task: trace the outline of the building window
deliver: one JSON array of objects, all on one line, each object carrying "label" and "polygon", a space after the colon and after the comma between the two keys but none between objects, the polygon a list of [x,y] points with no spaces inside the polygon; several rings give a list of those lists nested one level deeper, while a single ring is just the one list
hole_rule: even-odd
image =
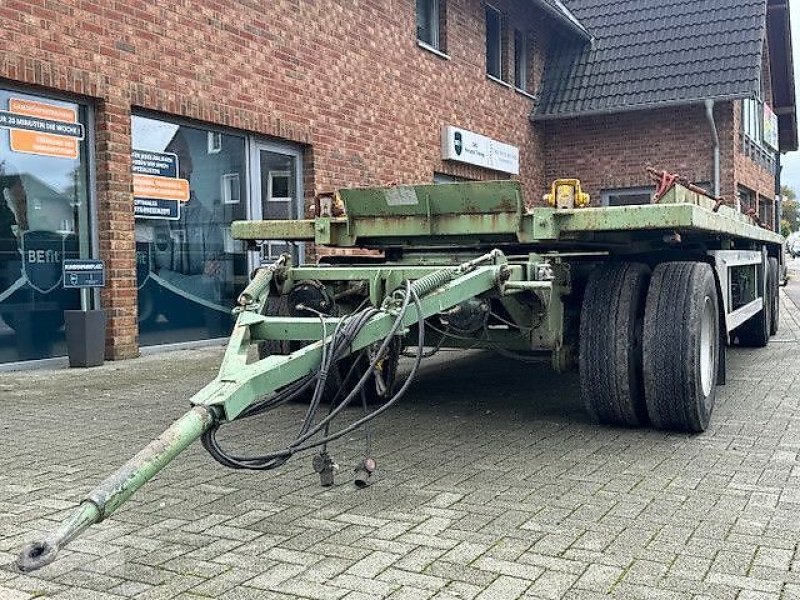
[{"label": "building window", "polygon": [[646,187],[639,188],[623,188],[602,190],[601,197],[603,205],[608,206],[619,206],[643,204],[647,204],[651,203],[654,189]]},{"label": "building window", "polygon": [[743,114],[742,119],[742,126],[744,134],[750,141],[760,145],[762,138],[763,116],[763,103],[753,99],[745,99],[742,103]]},{"label": "building window", "polygon": [[745,187],[740,185],[737,190],[738,192],[738,199],[740,211],[746,213],[751,210],[756,210],[757,204],[757,194],[753,191]]},{"label": "building window", "polygon": [[[303,196],[301,150],[295,146],[160,117],[133,115],[132,120],[132,150],[138,301],[139,335],[141,346],[184,342],[227,336],[232,325],[231,310],[239,293],[247,283],[258,258],[231,236],[231,221],[249,219],[295,219],[301,216]],[[302,249],[293,244],[276,240],[265,243],[265,257],[274,259],[283,252],[291,252],[297,262],[301,261]]]},{"label": "building window", "polygon": [[763,224],[767,225],[771,227],[774,225],[773,212],[772,208],[774,204],[769,200],[762,196],[759,196],[759,218]]},{"label": "building window", "polygon": [[525,92],[529,92],[530,54],[529,36],[524,32],[519,30],[514,30],[514,69],[515,71],[514,84],[517,89]]},{"label": "building window", "polygon": [[488,75],[499,80],[503,80],[503,31],[502,14],[494,7],[487,5],[485,9],[486,21],[486,67]]},{"label": "building window", "polygon": [[417,35],[418,41],[427,46],[441,52],[445,52],[444,17],[444,11],[445,5],[444,0],[417,0],[416,5]]},{"label": "building window", "polygon": [[[141,345],[148,345],[217,337],[228,334],[230,327],[230,308],[247,272],[245,250],[230,239],[229,227],[232,220],[247,218],[246,195],[246,140],[244,136],[218,132],[165,120],[136,115],[132,117],[132,133],[134,200],[140,335]],[[160,195],[158,189],[168,189],[167,193]]]},{"label": "building window", "polygon": [[765,136],[765,104],[761,100],[751,99],[744,99],[742,103],[741,118],[742,152],[763,168],[769,171],[775,171],[775,162],[774,158],[775,150],[769,148],[765,140],[769,136]]},{"label": "building window", "polygon": [[[64,309],[81,309],[79,290],[64,289],[62,275],[64,258],[93,258],[88,181],[90,159],[87,122],[88,108],[76,103],[0,88],[0,110],[8,112],[0,130],[0,363],[47,358],[67,354],[64,339]],[[36,125],[47,126],[50,132],[43,133]]]}]

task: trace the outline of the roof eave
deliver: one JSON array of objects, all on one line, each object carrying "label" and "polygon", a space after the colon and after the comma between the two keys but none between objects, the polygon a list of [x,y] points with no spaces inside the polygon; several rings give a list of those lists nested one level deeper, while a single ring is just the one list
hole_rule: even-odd
[{"label": "roof eave", "polygon": [[560,0],[556,0],[563,8],[563,12],[556,9],[551,5],[543,0],[532,0],[537,6],[561,24],[587,42],[591,42],[592,37],[586,29],[580,23],[574,15],[570,12],[568,8],[561,3]]},{"label": "roof eave", "polygon": [[[785,62],[785,71],[780,77],[779,81],[784,84],[783,94],[785,101],[780,104],[774,103],[773,109],[778,113],[780,137],[779,135],[780,152],[796,151],[798,147],[798,128],[796,114],[796,90],[794,76],[793,51],[791,33],[791,21],[788,0],[774,0],[767,3],[767,25],[771,22],[772,15],[780,12],[781,24],[780,31],[773,32],[768,29],[770,51],[771,73],[778,73],[779,58]],[[775,87],[775,77],[773,77],[773,87]]]},{"label": "roof eave", "polygon": [[601,116],[658,109],[701,104],[710,99],[716,102],[722,102],[738,100],[746,98],[753,98],[752,94],[741,93],[735,94],[716,96],[708,98],[701,98],[685,99],[663,102],[625,105],[577,112],[565,113],[551,113],[541,114],[531,113],[530,120],[536,122],[562,120],[566,119]]}]

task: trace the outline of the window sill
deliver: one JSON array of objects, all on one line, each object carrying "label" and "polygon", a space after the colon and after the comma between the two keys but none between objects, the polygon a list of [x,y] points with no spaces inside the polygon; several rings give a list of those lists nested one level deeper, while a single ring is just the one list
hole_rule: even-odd
[{"label": "window sill", "polygon": [[487,79],[488,79],[498,84],[510,89],[514,89],[512,85],[511,84],[500,79],[492,75],[487,73],[486,75]]},{"label": "window sill", "polygon": [[523,89],[515,87],[515,91],[519,94],[526,97],[531,100],[537,103],[539,99],[537,95],[529,93]]},{"label": "window sill", "polygon": [[447,54],[424,42],[420,40],[417,40],[417,45],[421,48],[445,60],[451,60],[451,57]]}]

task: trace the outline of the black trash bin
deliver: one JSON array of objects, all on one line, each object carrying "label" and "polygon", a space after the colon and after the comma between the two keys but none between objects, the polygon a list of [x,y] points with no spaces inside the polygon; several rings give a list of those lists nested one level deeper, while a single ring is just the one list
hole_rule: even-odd
[{"label": "black trash bin", "polygon": [[101,309],[94,310],[65,310],[65,333],[70,367],[89,367],[98,366],[104,364],[105,349],[106,313]]}]

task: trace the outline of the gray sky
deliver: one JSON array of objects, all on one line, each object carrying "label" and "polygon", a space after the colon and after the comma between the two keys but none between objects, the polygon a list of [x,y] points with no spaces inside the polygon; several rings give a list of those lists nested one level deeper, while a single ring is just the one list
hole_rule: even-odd
[{"label": "gray sky", "polygon": [[[800,152],[790,152],[782,157],[783,170],[782,175],[782,182],[795,190],[800,196]],[[800,0],[791,0],[790,5],[790,15],[792,26],[793,50],[795,74],[795,82],[798,82],[797,74],[800,67]],[[800,92],[800,85],[797,90]]]}]

